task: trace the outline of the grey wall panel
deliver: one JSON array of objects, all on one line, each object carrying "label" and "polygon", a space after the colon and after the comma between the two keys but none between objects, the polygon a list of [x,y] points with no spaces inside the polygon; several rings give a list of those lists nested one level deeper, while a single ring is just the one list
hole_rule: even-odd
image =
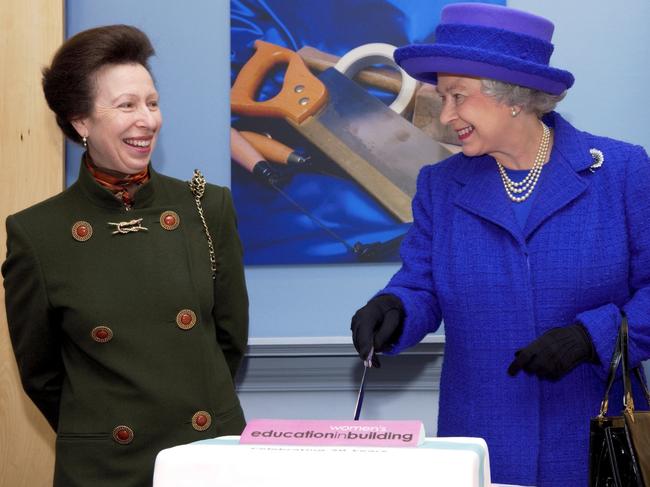
[{"label": "grey wall panel", "polygon": [[[351,420],[363,369],[359,359],[350,343],[331,343],[259,344],[252,343],[238,378],[237,387],[247,418],[316,419],[330,419]],[[366,392],[361,419],[417,419],[424,423],[427,436],[435,436],[438,401],[438,392],[444,345],[441,337],[437,335],[398,356],[381,356],[382,367],[368,370],[366,381]]]}]

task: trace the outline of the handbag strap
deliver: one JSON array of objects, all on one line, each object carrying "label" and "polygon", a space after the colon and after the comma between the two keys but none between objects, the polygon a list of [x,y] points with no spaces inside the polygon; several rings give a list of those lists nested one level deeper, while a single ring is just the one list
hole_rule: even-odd
[{"label": "handbag strap", "polygon": [[602,400],[598,419],[601,420],[607,415],[609,395],[610,391],[615,379],[618,366],[621,360],[621,334],[619,330],[613,354],[611,359],[605,392],[603,400]]},{"label": "handbag strap", "polygon": [[204,230],[208,243],[209,255],[213,280],[216,279],[216,258],[213,243],[204,215],[202,207],[201,200],[205,190],[206,182],[205,178],[198,169],[195,169],[192,179],[189,182],[189,186],[194,198],[198,213],[202,222]]},{"label": "handbag strap", "polygon": [[[627,369],[629,369],[628,338],[629,331],[627,318],[623,314],[622,329],[624,336],[622,355],[622,359],[624,374]],[[629,373],[624,375],[625,392],[624,401],[625,409],[629,409],[632,414],[634,411],[634,404],[631,389],[631,382]],[[646,383],[646,381],[641,371],[641,364],[633,369],[636,376],[640,384],[646,399],[648,405],[650,408],[650,392]]]},{"label": "handbag strap", "polygon": [[[634,409],[634,404],[631,389],[631,382],[629,372],[628,345],[629,327],[626,315],[622,311],[622,317],[621,324],[614,351],[611,359],[604,398],[601,404],[598,420],[602,420],[607,415],[610,390],[614,382],[619,363],[621,363],[623,368],[624,398],[623,399],[624,408],[633,413]],[[641,371],[641,366],[638,366],[633,369],[635,375],[641,386],[648,404],[650,407],[650,392]]]},{"label": "handbag strap", "polygon": [[623,399],[624,409],[633,416],[634,410],[634,403],[631,390],[631,383],[629,373],[628,342],[628,323],[626,315],[623,312],[620,332],[621,361],[624,390],[624,397]]}]

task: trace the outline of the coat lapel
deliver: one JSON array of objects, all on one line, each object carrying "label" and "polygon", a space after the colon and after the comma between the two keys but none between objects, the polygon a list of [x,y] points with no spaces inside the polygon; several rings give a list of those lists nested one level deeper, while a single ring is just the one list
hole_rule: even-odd
[{"label": "coat lapel", "polygon": [[593,161],[583,134],[575,129],[558,114],[552,113],[544,117],[544,122],[554,129],[554,144],[550,161],[543,169],[536,191],[538,191],[524,230],[524,235],[526,239],[546,220],[574,200],[588,188],[586,180],[578,173],[587,169]]},{"label": "coat lapel", "polygon": [[576,173],[568,162],[558,153],[554,151],[552,158],[543,169],[542,174],[535,189],[538,193],[533,204],[524,229],[524,238],[528,238],[543,222],[575,199],[586,190],[587,185],[581,177]]},{"label": "coat lapel", "polygon": [[521,229],[516,220],[510,201],[507,197],[493,157],[488,156],[468,158],[468,164],[457,173],[455,178],[465,185],[456,199],[456,204],[467,211],[493,223],[508,231],[517,241],[523,242],[523,237]]}]

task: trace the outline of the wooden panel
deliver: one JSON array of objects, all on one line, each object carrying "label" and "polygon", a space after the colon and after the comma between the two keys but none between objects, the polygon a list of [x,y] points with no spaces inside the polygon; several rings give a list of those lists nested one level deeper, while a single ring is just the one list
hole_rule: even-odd
[{"label": "wooden panel", "polygon": [[[0,8],[0,137],[0,171],[3,189],[0,193],[0,255],[4,261],[6,236],[4,221],[6,216],[58,192],[63,188],[64,168],[64,151],[63,138],[45,102],[41,87],[41,68],[49,62],[53,53],[64,39],[63,0],[2,0]],[[55,436],[50,427],[22,390],[9,340],[4,305],[4,288],[0,291],[0,485],[16,487],[34,487],[51,485],[54,459],[53,445]]]}]

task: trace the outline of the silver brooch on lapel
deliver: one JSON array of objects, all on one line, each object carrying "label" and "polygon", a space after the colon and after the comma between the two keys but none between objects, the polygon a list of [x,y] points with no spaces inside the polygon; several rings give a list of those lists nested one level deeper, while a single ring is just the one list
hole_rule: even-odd
[{"label": "silver brooch on lapel", "polygon": [[589,151],[592,157],[593,163],[589,168],[592,173],[594,172],[602,166],[604,162],[604,157],[603,152],[599,150],[592,147]]},{"label": "silver brooch on lapel", "polygon": [[139,232],[140,230],[147,231],[149,230],[141,225],[144,218],[140,218],[125,222],[108,222],[108,224],[114,226],[115,229],[112,233],[113,235],[118,234],[125,234],[133,232]]}]

